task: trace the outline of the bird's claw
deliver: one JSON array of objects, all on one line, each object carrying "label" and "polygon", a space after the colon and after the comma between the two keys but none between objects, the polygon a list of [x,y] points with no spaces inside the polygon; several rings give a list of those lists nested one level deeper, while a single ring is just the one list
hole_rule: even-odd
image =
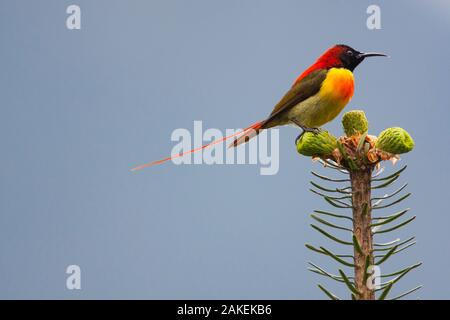
[{"label": "bird's claw", "polygon": [[303,135],[304,133],[304,131],[300,134],[299,134],[295,140],[295,144],[296,146]]},{"label": "bird's claw", "polygon": [[295,138],[295,143],[297,146],[298,142],[304,134],[306,132],[312,132],[314,134],[318,134],[323,130],[319,128],[309,128],[301,126],[302,130],[303,130],[301,134],[297,136],[296,140]]},{"label": "bird's claw", "polygon": [[304,131],[309,132],[311,132],[315,134],[319,134],[322,130],[319,128],[304,128]]}]

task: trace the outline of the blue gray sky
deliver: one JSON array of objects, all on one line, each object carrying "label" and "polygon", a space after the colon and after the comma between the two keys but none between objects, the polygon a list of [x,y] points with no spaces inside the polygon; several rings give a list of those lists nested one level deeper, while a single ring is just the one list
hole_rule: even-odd
[{"label": "blue gray sky", "polygon": [[[418,243],[408,251],[394,256],[383,268],[386,273],[421,260],[424,266],[402,279],[392,293],[400,293],[421,283],[425,287],[411,298],[450,299],[450,259],[448,252],[450,218],[448,208],[449,108],[450,5],[445,0],[411,1],[270,1],[252,0],[209,1],[205,0],[179,1],[17,1],[0,1],[0,147],[0,298],[77,298],[214,299],[323,299],[315,284],[319,282],[344,298],[347,290],[307,271],[307,261],[313,261],[336,273],[338,265],[305,249],[304,242],[336,248],[310,228],[312,209],[328,209],[324,201],[308,192],[311,169],[324,173],[320,166],[297,154],[293,142],[299,130],[287,127],[280,130],[280,169],[277,175],[261,176],[257,165],[192,165],[176,166],[170,163],[135,173],[128,171],[134,165],[166,156],[174,145],[169,138],[174,128],[192,128],[194,120],[202,120],[205,128],[240,128],[264,118],[296,78],[323,50],[336,43],[346,43],[360,50],[387,52],[392,58],[367,60],[355,71],[355,96],[346,109],[364,109],[370,121],[370,133],[377,134],[386,127],[401,126],[411,132],[417,147],[396,165],[386,164],[387,173],[407,163],[409,167],[396,186],[407,181],[413,195],[404,203],[418,219],[394,235],[403,238],[416,235]],[[67,290],[65,268],[74,263],[82,269],[82,290]],[[68,30],[65,25],[67,5],[78,4],[82,11],[81,30]],[[381,7],[382,30],[368,30],[366,8],[373,3]],[[325,128],[338,135],[342,131],[339,118]]]}]

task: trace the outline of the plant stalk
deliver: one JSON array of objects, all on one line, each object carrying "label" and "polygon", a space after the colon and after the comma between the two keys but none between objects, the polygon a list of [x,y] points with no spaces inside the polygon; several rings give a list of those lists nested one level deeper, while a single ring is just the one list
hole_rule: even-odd
[{"label": "plant stalk", "polygon": [[[353,232],[360,246],[361,251],[354,247],[354,262],[355,288],[359,293],[355,298],[359,300],[375,300],[375,292],[372,286],[367,287],[367,279],[366,268],[374,264],[373,249],[373,237],[371,227],[372,218],[371,217],[371,178],[373,166],[365,166],[354,170],[350,170],[350,175],[352,191],[353,217]],[[369,261],[368,265],[365,264]]]}]

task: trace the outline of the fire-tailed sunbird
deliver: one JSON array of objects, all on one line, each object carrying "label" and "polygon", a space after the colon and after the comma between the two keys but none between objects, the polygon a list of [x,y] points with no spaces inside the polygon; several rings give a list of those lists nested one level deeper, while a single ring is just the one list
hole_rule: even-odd
[{"label": "fire-tailed sunbird", "polygon": [[229,147],[235,147],[251,139],[265,129],[289,124],[293,124],[301,128],[303,132],[308,131],[317,132],[321,126],[333,120],[349,102],[354,92],[354,84],[353,71],[365,58],[375,56],[386,56],[385,54],[372,52],[362,53],[346,45],[340,44],[330,48],[318,58],[316,62],[304,71],[295,81],[289,90],[275,106],[273,110],[265,120],[256,123],[237,133],[212,142],[199,148],[195,149],[170,157],[139,166],[131,170],[138,170],[148,166],[157,164],[198,151],[234,137],[234,141]]}]

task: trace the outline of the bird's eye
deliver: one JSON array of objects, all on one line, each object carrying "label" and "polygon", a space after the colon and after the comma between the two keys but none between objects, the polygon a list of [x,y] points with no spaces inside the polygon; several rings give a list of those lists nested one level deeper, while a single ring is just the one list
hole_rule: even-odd
[{"label": "bird's eye", "polygon": [[349,56],[353,56],[353,51],[349,50],[345,53]]}]

